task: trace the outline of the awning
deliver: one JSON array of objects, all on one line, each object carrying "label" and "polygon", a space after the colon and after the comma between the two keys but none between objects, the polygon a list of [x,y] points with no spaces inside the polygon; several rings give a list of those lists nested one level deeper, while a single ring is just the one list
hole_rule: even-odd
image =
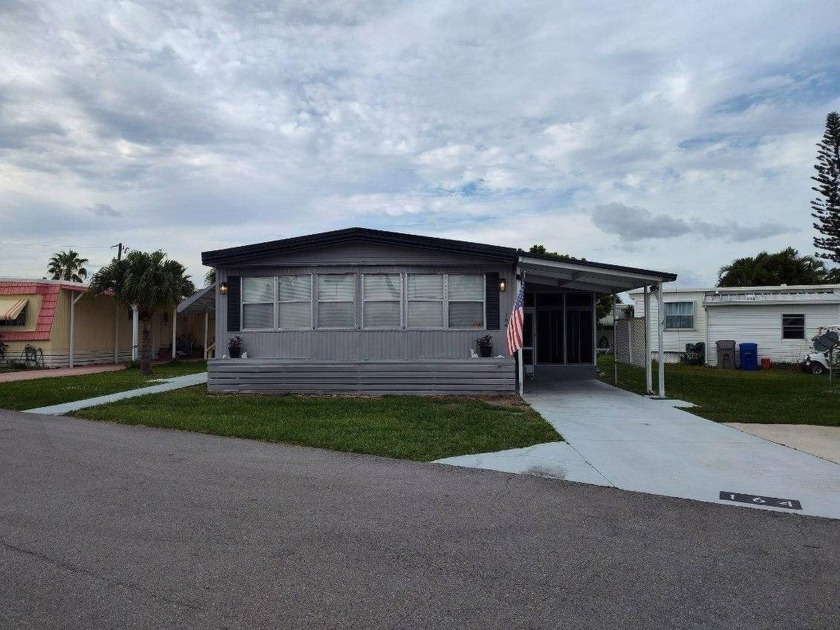
[{"label": "awning", "polygon": [[616,293],[676,280],[676,274],[579,260],[562,260],[547,255],[531,254],[518,255],[518,269],[526,273],[526,282],[554,288],[589,291],[600,293]]},{"label": "awning", "polygon": [[188,314],[211,312],[215,310],[215,282],[207,287],[199,290],[189,297],[184,299],[177,307],[177,313]]},{"label": "awning", "polygon": [[0,298],[0,320],[9,321],[16,319],[27,304],[28,300],[27,298]]}]

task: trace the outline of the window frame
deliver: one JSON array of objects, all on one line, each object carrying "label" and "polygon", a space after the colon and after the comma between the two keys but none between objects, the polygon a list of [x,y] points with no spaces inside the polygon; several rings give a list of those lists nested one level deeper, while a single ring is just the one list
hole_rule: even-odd
[{"label": "window frame", "polygon": [[[476,273],[453,273],[451,274],[446,274],[444,285],[444,294],[446,303],[445,310],[445,328],[448,330],[487,330],[487,305],[486,276]],[[451,300],[449,293],[449,280],[450,276],[456,276],[475,277],[479,279],[481,290],[481,298],[480,302],[482,305],[481,311],[482,315],[482,320],[480,326],[476,327],[472,326],[463,327],[449,326],[450,302],[461,303],[479,303],[479,300]]]},{"label": "window frame", "polygon": [[[405,285],[404,274],[400,272],[395,273],[390,272],[361,273],[361,286],[360,299],[361,311],[360,316],[361,320],[360,327],[361,330],[402,330],[406,328],[407,316],[406,288]],[[399,280],[399,286],[400,294],[397,300],[367,300],[365,297],[365,285],[366,277],[371,277],[374,276],[397,276]],[[365,305],[367,302],[390,303],[397,301],[399,308],[399,321],[396,327],[392,326],[367,326],[365,319]]]},{"label": "window frame", "polygon": [[[664,317],[664,330],[677,331],[692,331],[696,330],[696,301],[673,301],[664,303],[665,310]],[[691,305],[691,326],[687,327],[672,327],[668,326],[668,305],[689,304]],[[679,314],[681,315],[671,315],[671,317],[687,317],[687,315]]]},{"label": "window frame", "polygon": [[277,321],[278,313],[277,304],[278,284],[277,275],[272,275],[273,298],[271,303],[272,307],[272,323],[270,328],[245,328],[245,306],[253,304],[268,304],[268,302],[246,302],[244,285],[246,280],[267,278],[270,276],[244,276],[240,278],[240,330],[251,332],[271,331],[277,329]]},{"label": "window frame", "polygon": [[[317,278],[312,296],[314,327],[315,330],[354,330],[358,329],[358,308],[357,304],[358,284],[358,273],[354,272],[337,272],[333,273],[320,273],[314,274]],[[353,282],[353,298],[349,302],[352,306],[352,311],[353,320],[351,326],[342,326],[338,327],[328,326],[322,326],[320,323],[320,311],[319,307],[322,302],[327,303],[347,303],[347,300],[321,300],[318,294],[320,286],[320,279],[325,276],[349,276]]]},{"label": "window frame", "polygon": [[[447,330],[445,325],[448,320],[448,315],[446,295],[446,278],[447,274],[440,272],[436,273],[422,272],[406,272],[405,275],[405,324],[404,328],[407,330]],[[426,303],[440,303],[442,316],[441,321],[441,326],[412,326],[410,323],[410,309],[409,307],[411,302]],[[412,299],[409,294],[408,289],[409,280],[410,276],[441,276],[441,298],[428,298]]]},{"label": "window frame", "polygon": [[[783,313],[780,315],[781,319],[781,340],[786,341],[802,341],[807,339],[807,322],[806,313]],[[785,318],[801,318],[802,323],[801,326],[801,330],[802,336],[792,337],[785,336],[786,328],[790,329],[790,325],[785,326]]]},{"label": "window frame", "polygon": [[[314,273],[281,273],[275,275],[275,312],[274,329],[280,331],[302,331],[314,329],[315,309],[314,304],[315,288]],[[298,300],[280,300],[279,282],[281,277],[301,277],[303,276],[309,276],[310,296],[308,301]],[[308,303],[310,313],[308,326],[302,327],[290,328],[280,327],[280,303],[287,304],[291,304]]]},{"label": "window frame", "polygon": [[[463,331],[476,331],[487,330],[487,295],[486,276],[480,273],[458,272],[451,273],[447,272],[428,273],[424,272],[405,272],[405,319],[403,328],[409,330],[440,330]],[[450,302],[463,303],[479,303],[479,300],[454,300],[450,299],[449,281],[451,276],[471,276],[479,279],[481,288],[482,320],[480,327],[468,326],[464,327],[460,326],[454,327],[449,327]],[[442,326],[411,326],[409,320],[409,302],[425,302],[434,303],[441,302],[442,308]],[[419,299],[412,299],[408,293],[409,276],[413,275],[442,276],[442,297],[438,299],[423,298]]]}]

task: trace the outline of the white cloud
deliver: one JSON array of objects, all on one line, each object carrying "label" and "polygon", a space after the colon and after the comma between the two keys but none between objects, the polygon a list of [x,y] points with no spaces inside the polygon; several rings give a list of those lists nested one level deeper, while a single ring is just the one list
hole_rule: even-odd
[{"label": "white cloud", "polygon": [[[665,269],[680,268],[712,281],[719,266],[738,256],[789,245],[811,251],[810,173],[826,112],[840,108],[840,53],[829,1],[793,6],[760,2],[653,5],[620,4],[570,6],[546,1],[520,5],[497,2],[298,2],[284,3],[200,1],[176,3],[34,0],[0,6],[0,233],[9,242],[43,243],[43,248],[0,247],[1,275],[38,275],[54,244],[89,245],[91,259],[108,256],[114,236],[137,247],[175,252],[200,277],[200,250],[353,225],[440,234],[526,247],[534,242],[589,258]],[[646,210],[603,219],[599,230],[589,209],[613,205]],[[675,235],[638,244],[639,233],[674,231]],[[686,238],[707,244],[687,249]]]}]

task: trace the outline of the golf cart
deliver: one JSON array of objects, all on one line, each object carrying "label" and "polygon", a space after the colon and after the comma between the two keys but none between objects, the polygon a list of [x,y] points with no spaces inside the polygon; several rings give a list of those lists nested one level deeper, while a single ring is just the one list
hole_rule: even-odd
[{"label": "golf cart", "polygon": [[806,372],[817,375],[837,369],[838,350],[840,350],[840,326],[832,326],[830,327],[819,327],[817,336],[812,339],[814,346],[814,352],[808,353],[800,364],[801,369]]}]

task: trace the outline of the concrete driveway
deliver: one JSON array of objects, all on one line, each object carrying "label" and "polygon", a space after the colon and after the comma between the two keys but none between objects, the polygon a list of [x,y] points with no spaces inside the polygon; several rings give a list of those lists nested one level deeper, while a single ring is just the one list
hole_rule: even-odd
[{"label": "concrete driveway", "polygon": [[[568,443],[542,445],[498,453],[449,458],[441,461],[448,464],[537,474],[667,496],[835,518],[840,518],[840,465],[751,435],[673,407],[671,402],[648,399],[597,381],[565,381],[527,393],[525,400],[555,427]],[[771,507],[768,498],[793,500],[801,503],[801,510]],[[721,499],[721,492],[728,498],[733,496],[740,501]]]},{"label": "concrete driveway", "polygon": [[141,427],[0,411],[0,627],[5,628],[628,628],[701,628],[834,627],[840,612],[840,528],[835,521],[745,510],[522,475],[512,475]]}]

